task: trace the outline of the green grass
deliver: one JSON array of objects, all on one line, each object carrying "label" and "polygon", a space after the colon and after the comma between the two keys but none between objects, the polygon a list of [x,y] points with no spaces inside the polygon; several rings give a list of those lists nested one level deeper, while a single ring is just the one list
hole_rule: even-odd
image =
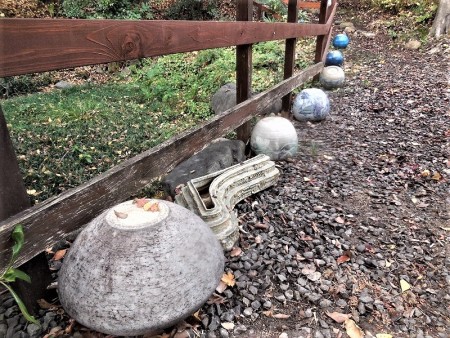
[{"label": "green grass", "polygon": [[[83,183],[124,160],[155,146],[186,129],[195,126],[211,117],[210,98],[219,87],[226,83],[235,81],[235,48],[225,48],[180,54],[145,60],[134,66],[130,66],[131,74],[129,78],[124,79],[116,75],[109,84],[76,86],[70,89],[12,97],[1,102],[24,176],[26,186],[36,203]],[[283,79],[284,43],[268,42],[255,45],[253,56],[254,63],[253,86],[255,91],[263,91]],[[303,67],[311,56],[305,55],[297,63]]]}]

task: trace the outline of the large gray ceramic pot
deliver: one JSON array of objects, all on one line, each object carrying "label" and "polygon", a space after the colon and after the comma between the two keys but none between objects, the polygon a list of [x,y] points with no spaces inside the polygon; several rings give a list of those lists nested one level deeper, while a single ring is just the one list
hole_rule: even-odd
[{"label": "large gray ceramic pot", "polygon": [[131,336],[154,332],[173,325],[191,314],[203,305],[218,285],[224,269],[224,258],[221,246],[213,233],[202,219],[190,211],[176,204],[159,200],[151,200],[145,208],[131,201],[120,204],[103,213],[92,221],[80,234],[69,250],[59,274],[59,295],[61,303],[68,314],[80,323],[99,332],[121,336]]}]

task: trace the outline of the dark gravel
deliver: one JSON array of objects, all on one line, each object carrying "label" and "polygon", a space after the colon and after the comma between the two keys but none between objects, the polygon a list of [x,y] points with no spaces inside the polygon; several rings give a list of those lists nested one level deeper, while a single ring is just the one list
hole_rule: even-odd
[{"label": "dark gravel", "polygon": [[[444,40],[414,52],[395,45],[380,31],[374,31],[375,37],[361,35],[360,30],[370,30],[357,21],[357,32],[351,36],[351,45],[345,52],[347,82],[345,88],[329,93],[332,104],[332,116],[324,122],[317,124],[295,122],[301,145],[299,155],[291,161],[277,163],[283,175],[275,187],[252,196],[236,206],[242,230],[239,245],[242,252],[237,256],[227,253],[226,271],[235,275],[236,285],[214,295],[198,313],[165,337],[275,337],[279,338],[320,337],[346,337],[345,329],[325,312],[349,313],[368,338],[383,333],[398,337],[450,337],[449,307],[450,303],[449,244],[450,198],[448,180],[450,176],[449,144],[450,128],[446,50],[448,46]],[[0,310],[0,337],[42,337],[53,328],[54,336],[77,337],[102,337],[71,323],[60,307],[40,311],[41,328],[26,324],[12,300],[4,297]],[[401,279],[412,287],[403,293],[400,287]]]}]

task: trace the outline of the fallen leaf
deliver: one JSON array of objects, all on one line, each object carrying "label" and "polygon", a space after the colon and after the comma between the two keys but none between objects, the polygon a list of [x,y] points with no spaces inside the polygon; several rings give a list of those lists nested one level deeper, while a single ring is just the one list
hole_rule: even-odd
[{"label": "fallen leaf", "polygon": [[216,291],[219,293],[223,293],[227,287],[227,284],[222,281],[221,280],[219,284],[216,288]]},{"label": "fallen leaf", "polygon": [[67,249],[61,249],[63,250],[59,250],[54,254],[53,259],[55,261],[61,260],[65,255],[67,251]]},{"label": "fallen leaf", "polygon": [[428,169],[426,169],[422,171],[421,174],[422,177],[426,177],[430,176],[431,173],[430,172]]},{"label": "fallen leaf", "polygon": [[337,263],[338,265],[348,261],[350,261],[350,257],[346,256],[347,255],[343,255],[338,258],[337,259]]},{"label": "fallen leaf", "polygon": [[143,208],[145,204],[149,202],[150,201],[146,198],[139,198],[141,199],[135,198],[133,202],[138,208]]},{"label": "fallen leaf", "polygon": [[385,265],[388,269],[392,264],[393,263],[387,260],[385,261]]},{"label": "fallen leaf", "polygon": [[336,217],[335,221],[340,224],[344,224],[345,222],[345,221],[342,217],[338,216],[339,217]]},{"label": "fallen leaf", "polygon": [[58,306],[50,303],[48,302],[44,299],[38,299],[37,302],[41,309],[47,310],[48,309],[54,309],[58,308]]},{"label": "fallen leaf", "polygon": [[413,197],[412,195],[411,200],[414,204],[416,204],[420,201],[414,196]]},{"label": "fallen leaf", "polygon": [[124,219],[126,219],[128,216],[128,214],[123,212],[120,212],[116,210],[114,210],[114,214],[115,214],[117,218]]},{"label": "fallen leaf", "polygon": [[230,272],[226,273],[224,273],[221,279],[226,285],[233,287],[235,284],[235,279],[234,275]]},{"label": "fallen leaf", "polygon": [[401,291],[404,292],[410,289],[411,287],[409,283],[402,279],[400,279],[400,283]]},{"label": "fallen leaf", "polygon": [[311,181],[311,179],[307,177],[303,177],[303,179],[306,183],[307,182]]},{"label": "fallen leaf", "polygon": [[376,334],[376,338],[392,338],[394,337],[390,334],[385,334],[381,333],[383,334]]},{"label": "fallen leaf", "polygon": [[206,301],[209,304],[221,304],[225,303],[225,297],[223,297],[217,294],[218,293],[213,293],[211,297]]},{"label": "fallen leaf", "polygon": [[273,314],[272,317],[278,319],[286,319],[290,318],[290,315],[286,314],[283,314],[279,313],[277,314]]},{"label": "fallen leaf", "polygon": [[229,331],[234,329],[235,324],[232,322],[224,322],[220,324],[222,325],[221,326],[227,330]]},{"label": "fallen leaf", "polygon": [[261,312],[267,317],[272,317],[273,313],[272,310],[269,310]]},{"label": "fallen leaf", "polygon": [[157,202],[147,202],[143,207],[143,208],[145,211],[156,212],[160,210],[159,207],[159,203]]},{"label": "fallen leaf", "polygon": [[230,253],[231,258],[232,257],[236,257],[241,255],[242,251],[242,249],[238,247],[233,247]]},{"label": "fallen leaf", "polygon": [[321,273],[317,271],[311,274],[307,275],[307,278],[312,281],[318,281],[321,277]]},{"label": "fallen leaf", "polygon": [[69,325],[65,328],[64,332],[67,334],[73,333],[72,332],[73,328],[75,324],[75,320],[73,319],[69,319]]},{"label": "fallen leaf", "polygon": [[431,178],[433,180],[438,181],[442,179],[442,175],[438,172],[436,171]]},{"label": "fallen leaf", "polygon": [[352,314],[345,314],[337,312],[331,312],[333,313],[327,312],[326,311],[326,315],[333,319],[335,322],[339,323],[343,323],[347,320],[350,319],[351,315]]},{"label": "fallen leaf", "polygon": [[350,338],[362,338],[364,337],[364,333],[361,330],[356,324],[353,320],[349,319],[344,322],[346,332]]}]

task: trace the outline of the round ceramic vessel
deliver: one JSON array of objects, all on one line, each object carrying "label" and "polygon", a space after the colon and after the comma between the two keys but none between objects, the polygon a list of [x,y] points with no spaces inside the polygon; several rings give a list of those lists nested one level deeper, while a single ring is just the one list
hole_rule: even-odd
[{"label": "round ceramic vessel", "polygon": [[277,116],[270,116],[260,120],[255,126],[252,132],[250,141],[252,150],[257,154],[264,154],[270,157],[271,160],[282,160],[294,156],[298,150],[298,137],[294,126],[288,119]]},{"label": "round ceramic vessel", "polygon": [[330,103],[328,97],[325,92],[320,89],[316,88],[309,88],[301,91],[295,98],[293,103],[293,107],[292,111],[295,118],[300,121],[320,121],[326,119],[330,112]]},{"label": "round ceramic vessel", "polygon": [[344,61],[344,57],[342,52],[338,50],[334,50],[327,53],[325,64],[326,66],[333,65],[338,66],[342,65]]},{"label": "round ceramic vessel", "polygon": [[334,89],[340,87],[344,84],[345,80],[345,75],[344,71],[341,67],[335,66],[327,66],[329,67],[324,67],[320,75],[320,82],[325,89]]},{"label": "round ceramic vessel", "polygon": [[336,48],[340,49],[344,49],[348,46],[349,42],[349,39],[347,35],[345,34],[337,34],[333,40],[333,46]]},{"label": "round ceramic vessel", "polygon": [[221,246],[207,224],[199,217],[190,211],[176,204],[160,200],[149,200],[150,208],[142,207],[132,201],[122,203],[106,211],[89,223],[76,239],[65,258],[59,274],[59,298],[66,312],[77,321],[91,329],[116,336],[133,336],[151,333],[171,326],[190,315],[203,305],[218,285],[224,269],[224,258]]}]

